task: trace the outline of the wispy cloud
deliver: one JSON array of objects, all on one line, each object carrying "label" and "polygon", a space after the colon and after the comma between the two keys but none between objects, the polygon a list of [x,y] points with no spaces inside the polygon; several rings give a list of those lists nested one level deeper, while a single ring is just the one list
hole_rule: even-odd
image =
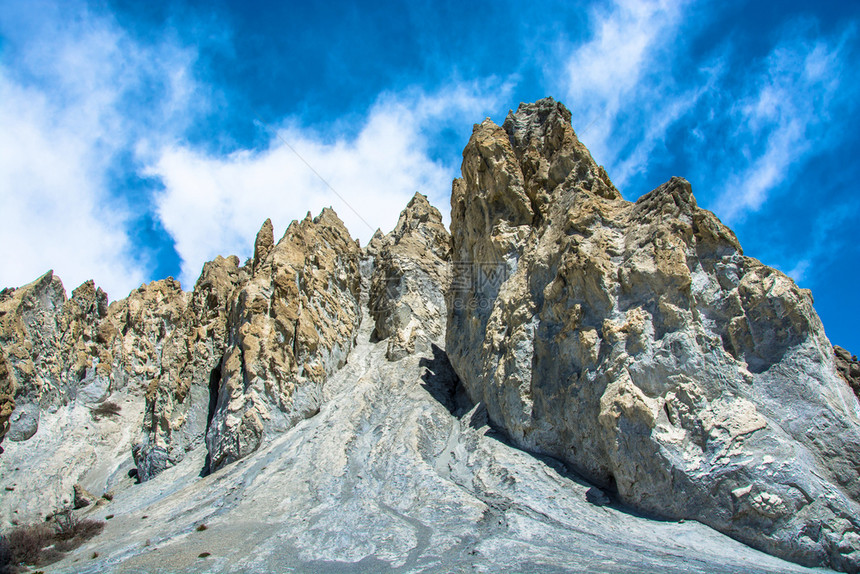
[{"label": "wispy cloud", "polygon": [[662,141],[668,129],[692,108],[701,92],[701,87],[677,85],[672,72],[675,51],[680,43],[681,25],[694,27],[685,14],[689,2],[653,0],[617,0],[611,4],[593,8],[590,17],[591,35],[585,43],[569,47],[563,69],[561,87],[574,116],[574,125],[598,161],[607,165],[615,182],[623,188],[636,174],[645,170],[651,153]]},{"label": "wispy cloud", "polygon": [[357,135],[339,137],[319,133],[296,117],[283,121],[264,150],[241,150],[224,157],[181,146],[167,147],[148,173],[161,179],[166,187],[157,197],[158,216],[174,239],[182,261],[181,281],[187,286],[195,280],[203,263],[219,254],[250,255],[254,235],[265,218],[272,218],[277,228],[284,229],[291,220],[303,217],[307,211],[315,215],[325,206],[333,206],[351,232],[365,243],[377,227],[387,231],[394,227],[399,213],[416,190],[429,195],[434,204],[445,207],[459,163],[434,161],[429,151],[431,141],[447,128],[469,126],[481,113],[498,107],[508,88],[495,82],[491,84],[452,84],[430,94],[410,88],[396,94],[383,94],[367,114]]},{"label": "wispy cloud", "polygon": [[0,244],[15,246],[4,251],[4,262],[0,269],[0,284],[20,285],[53,268],[70,289],[91,277],[114,297],[121,297],[146,278],[146,269],[128,235],[128,225],[137,216],[129,208],[134,202],[118,194],[110,172],[118,157],[135,148],[160,147],[158,140],[168,139],[193,118],[189,103],[200,103],[190,70],[195,53],[168,41],[148,46],[135,40],[108,17],[97,15],[81,4],[23,6],[12,3],[0,20],[5,43],[0,75],[0,203],[3,207],[4,225],[0,227]]},{"label": "wispy cloud", "polygon": [[732,139],[733,147],[725,156],[725,179],[714,207],[727,222],[737,222],[750,213],[758,210],[814,156],[823,153],[840,141],[840,133],[830,130],[834,101],[840,91],[845,58],[843,47],[853,30],[836,39],[820,38],[812,40],[792,29],[788,38],[779,43],[759,65],[758,73],[749,74],[736,104],[731,109],[729,120],[735,127]]}]

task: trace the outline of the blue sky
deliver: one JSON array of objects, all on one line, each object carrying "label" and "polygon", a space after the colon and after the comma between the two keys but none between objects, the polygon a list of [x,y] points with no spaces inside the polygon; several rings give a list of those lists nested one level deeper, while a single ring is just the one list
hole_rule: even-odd
[{"label": "blue sky", "polygon": [[447,215],[450,189],[473,124],[488,116],[499,122],[519,103],[551,95],[571,108],[574,128],[626,197],[633,200],[676,174],[690,179],[700,206],[710,209],[736,231],[747,254],[784,271],[811,290],[831,341],[860,353],[858,288],[860,252],[860,4],[854,2],[718,2],[714,1],[512,2],[305,3],[235,2],[52,2],[0,0],[0,255],[0,285],[20,285],[53,268],[69,290],[91,277],[116,300],[143,282],[174,275],[190,290],[203,262],[219,254],[250,255],[255,232],[271,216],[277,236],[294,220],[331,204],[363,244],[378,226],[388,232],[413,192],[422,191]]}]

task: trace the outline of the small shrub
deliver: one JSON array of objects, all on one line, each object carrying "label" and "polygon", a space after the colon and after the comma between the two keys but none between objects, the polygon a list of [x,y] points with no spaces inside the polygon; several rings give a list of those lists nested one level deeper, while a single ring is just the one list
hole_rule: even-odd
[{"label": "small shrub", "polygon": [[46,523],[17,527],[0,537],[0,574],[13,573],[18,571],[20,566],[49,564],[62,558],[65,553],[76,548],[89,539],[99,534],[104,528],[105,522],[87,519],[82,520],[73,513],[71,508],[66,508],[46,518],[53,521],[53,526]]},{"label": "small shrub", "polygon": [[81,539],[83,541],[91,539],[101,533],[104,528],[105,524],[103,521],[88,519],[84,519],[79,522],[76,531],[76,537]]},{"label": "small shrub", "polygon": [[93,552],[91,559],[95,559],[98,558],[99,554],[98,552]]},{"label": "small shrub", "polygon": [[72,512],[70,508],[67,508],[54,515],[55,527],[55,536],[57,540],[55,548],[61,552],[67,552],[76,548],[86,541],[100,534],[105,526],[105,522],[89,519],[81,519]]},{"label": "small shrub", "polygon": [[8,550],[12,564],[36,564],[39,560],[42,549],[52,544],[54,540],[54,531],[49,526],[38,524],[13,529],[5,538],[8,546]]},{"label": "small shrub", "polygon": [[10,569],[12,565],[12,560],[11,551],[6,536],[0,536],[0,574],[6,574]]},{"label": "small shrub", "polygon": [[108,400],[90,408],[92,417],[97,420],[105,416],[109,417],[118,416],[121,411],[121,407],[118,403]]},{"label": "small shrub", "polygon": [[18,571],[16,567],[25,564],[33,565],[46,562],[42,550],[53,543],[53,529],[43,523],[16,528],[0,538],[0,573],[12,573]]},{"label": "small shrub", "polygon": [[46,565],[51,564],[58,561],[64,557],[65,551],[58,550],[56,543],[53,546],[43,549],[41,553],[40,558],[38,563],[41,565]]},{"label": "small shrub", "polygon": [[198,555],[198,558],[206,558],[212,555],[208,552],[203,552]]},{"label": "small shrub", "polygon": [[201,524],[196,527],[196,529],[199,533],[200,532],[207,530],[208,528],[205,524]]},{"label": "small shrub", "polygon": [[81,520],[76,516],[75,516],[71,508],[66,508],[57,512],[52,516],[57,539],[62,540],[69,540],[74,537],[74,531]]},{"label": "small shrub", "polygon": [[110,519],[114,518],[114,514],[110,514],[105,516],[105,520],[112,520]]},{"label": "small shrub", "polygon": [[106,491],[108,492],[103,493],[102,498],[108,501],[112,501],[114,497],[114,493],[110,491]]}]

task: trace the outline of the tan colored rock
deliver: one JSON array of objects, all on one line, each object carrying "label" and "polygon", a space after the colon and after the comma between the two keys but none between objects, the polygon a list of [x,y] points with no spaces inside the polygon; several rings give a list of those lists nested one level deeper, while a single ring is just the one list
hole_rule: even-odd
[{"label": "tan colored rock", "polygon": [[364,254],[367,256],[374,257],[378,256],[380,252],[386,243],[385,236],[378,228],[374,233],[364,250]]},{"label": "tan colored rock", "polygon": [[15,407],[14,395],[16,389],[7,365],[4,354],[0,351],[0,441],[1,443],[9,428],[9,419]]},{"label": "tan colored rock", "polygon": [[205,264],[188,302],[177,322],[178,326],[163,342],[160,373],[151,379],[146,392],[147,401],[140,440],[134,446],[134,455],[141,480],[146,480],[183,459],[186,452],[204,440],[212,408],[210,393],[217,390],[222,358],[227,345],[228,329],[228,313],[235,294],[247,278],[246,269],[240,268],[237,256],[219,257]]},{"label": "tan colored rock", "polygon": [[97,497],[90,493],[80,484],[75,484],[73,490],[73,507],[76,509],[80,509],[92,505],[97,499]]},{"label": "tan colored rock", "polygon": [[110,320],[105,321],[109,311],[107,295],[90,280],[86,282],[74,290],[70,299],[65,303],[59,316],[60,329],[62,334],[58,343],[63,355],[69,362],[69,368],[76,379],[77,391],[77,398],[87,403],[96,403],[105,400],[111,391],[111,374],[113,370],[113,353],[112,344],[118,332]]},{"label": "tan colored rock", "polygon": [[471,398],[486,405],[490,418],[522,446],[562,458],[592,480],[639,509],[665,517],[697,519],[754,546],[801,563],[825,565],[852,572],[860,568],[860,544],[852,533],[860,527],[860,424],[857,401],[836,376],[831,349],[809,295],[785,275],[743,255],[735,235],[712,214],[698,207],[688,182],[676,177],[632,203],[625,201],[574,134],[565,107],[549,99],[523,105],[499,127],[488,120],[476,127],[463,155],[462,178],[454,182],[452,197],[453,266],[468,270],[468,280],[452,283],[446,349]]},{"label": "tan colored rock", "polygon": [[[210,469],[215,470],[256,450],[270,433],[281,432],[318,412],[322,399],[322,386],[329,374],[343,365],[352,346],[358,324],[360,288],[359,265],[360,249],[332,209],[324,209],[317,218],[291,223],[283,237],[259,263],[254,276],[244,284],[232,301],[228,322],[228,343],[220,369],[215,408],[206,439],[210,455]],[[266,225],[257,240],[266,234]]]},{"label": "tan colored rock", "polygon": [[264,223],[257,235],[254,248],[253,265],[253,271],[259,269],[268,256],[274,246],[274,242],[273,227],[271,219],[267,219]]},{"label": "tan colored rock", "polygon": [[255,257],[249,268],[240,267],[237,257],[220,258],[206,264],[192,294],[184,291],[173,278],[146,284],[108,307],[106,295],[90,281],[78,287],[67,301],[61,282],[50,273],[23,288],[6,291],[0,305],[0,338],[3,342],[0,385],[0,426],[9,428],[9,440],[27,440],[37,432],[41,410],[74,401],[95,406],[118,391],[146,399],[142,412],[123,411],[123,417],[143,420],[132,451],[140,480],[146,480],[182,460],[187,452],[210,436],[214,469],[257,449],[266,431],[283,430],[318,411],[325,377],[344,362],[357,326],[359,287],[358,261],[360,250],[333,211],[325,210],[318,218],[293,224],[277,246],[273,245],[271,220],[264,223],[255,243]]},{"label": "tan colored rock", "polygon": [[[4,367],[0,386],[13,390],[14,410],[10,412],[5,451],[0,459],[0,474],[19,477],[28,487],[8,494],[0,501],[0,520],[34,520],[67,505],[75,483],[88,487],[115,482],[125,477],[131,462],[131,443],[138,430],[143,411],[144,380],[131,381],[126,367],[131,360],[123,354],[121,337],[127,326],[114,323],[106,295],[91,282],[83,283],[67,298],[61,281],[50,272],[35,281],[6,294],[0,302],[0,353]],[[98,416],[103,409],[111,416]]]},{"label": "tan colored rock", "polygon": [[[145,412],[123,411],[123,420],[145,418],[141,444],[159,444],[148,437],[156,427],[161,429],[161,446],[170,456],[137,456],[144,478],[181,458],[190,441],[176,441],[170,437],[187,413],[171,418],[169,408],[155,405],[157,395],[168,389],[172,399],[181,402],[189,390],[191,376],[180,376],[193,355],[194,340],[188,332],[212,319],[198,309],[189,310],[189,294],[183,293],[178,282],[171,278],[141,286],[124,299],[109,305],[106,294],[89,281],[76,288],[67,300],[61,281],[50,272],[34,282],[8,293],[0,304],[0,340],[4,342],[0,386],[9,389],[16,407],[9,414],[10,440],[27,441],[37,432],[41,413],[46,409],[52,411],[67,404],[96,405],[120,391],[152,399]],[[202,423],[196,431],[198,444],[203,439],[208,401],[206,377],[200,399],[202,406]],[[213,335],[225,338],[226,310],[221,310],[221,327],[213,329]]]},{"label": "tan colored rock", "polygon": [[40,412],[43,407],[55,407],[68,401],[70,397],[69,376],[63,357],[69,355],[67,348],[61,348],[57,342],[63,331],[58,316],[67,298],[61,281],[49,271],[34,282],[13,290],[4,290],[5,295],[0,301],[0,391],[4,398],[0,407],[0,425],[7,440],[20,441],[27,440],[37,432]]}]

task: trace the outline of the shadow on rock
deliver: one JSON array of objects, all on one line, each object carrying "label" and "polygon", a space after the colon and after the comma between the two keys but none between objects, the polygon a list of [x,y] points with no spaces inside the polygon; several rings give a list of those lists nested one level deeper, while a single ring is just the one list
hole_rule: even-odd
[{"label": "shadow on rock", "polygon": [[451,364],[445,351],[433,343],[431,347],[433,355],[432,359],[427,357],[421,359],[420,364],[425,370],[421,377],[423,381],[422,387],[436,400],[441,404],[454,416],[459,418],[471,410],[474,405],[468,397],[465,390]]}]

